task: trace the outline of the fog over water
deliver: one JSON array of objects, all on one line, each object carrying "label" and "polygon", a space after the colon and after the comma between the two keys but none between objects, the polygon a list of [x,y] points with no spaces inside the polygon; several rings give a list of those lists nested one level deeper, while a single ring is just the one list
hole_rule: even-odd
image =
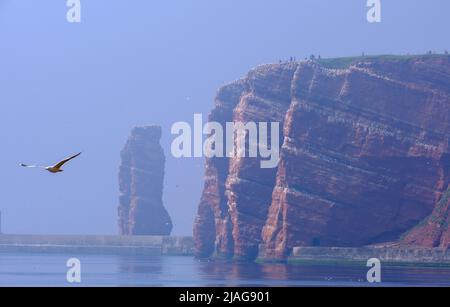
[{"label": "fog over water", "polygon": [[[2,230],[9,233],[62,234],[117,234],[117,222],[119,153],[132,127],[145,124],[160,124],[163,128],[163,146],[167,155],[164,200],[174,224],[173,234],[190,235],[203,183],[203,159],[175,159],[170,154],[170,126],[177,121],[193,122],[193,113],[203,113],[205,119],[212,106],[215,93],[220,85],[241,77],[251,68],[262,63],[274,63],[292,56],[302,59],[312,54],[330,57],[370,54],[421,54],[431,50],[442,52],[450,47],[449,0],[424,1],[414,0],[383,1],[383,23],[370,25],[366,19],[366,1],[302,0],[263,1],[255,0],[246,1],[230,0],[110,1],[106,0],[82,1],[82,23],[70,25],[66,20],[67,7],[63,1],[0,0],[0,136],[2,151],[0,158]],[[18,167],[18,163],[49,164],[81,150],[83,154],[58,176]]]}]

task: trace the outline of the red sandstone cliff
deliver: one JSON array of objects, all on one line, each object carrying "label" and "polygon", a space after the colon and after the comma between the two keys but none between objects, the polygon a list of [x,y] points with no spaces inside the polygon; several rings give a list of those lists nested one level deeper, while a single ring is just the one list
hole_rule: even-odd
[{"label": "red sandstone cliff", "polygon": [[[261,66],[250,72],[247,77],[224,87],[219,92],[210,119],[216,121],[279,121],[283,127],[281,159],[277,169],[260,169],[259,158],[216,158],[207,160],[205,185],[194,229],[198,256],[211,256],[214,251],[219,255],[249,259],[255,259],[259,243],[264,243],[269,257],[284,257],[293,246],[358,246],[395,240],[415,227],[405,238],[407,243],[431,246],[448,244],[448,203],[442,204],[443,195],[450,182],[450,57],[446,56],[359,58],[347,67],[339,69],[326,68],[337,63],[330,61],[319,63],[310,61]],[[416,227],[433,212],[436,217],[430,227]],[[429,236],[434,239],[421,240]]]},{"label": "red sandstone cliff", "polygon": [[[224,158],[207,159],[206,166],[205,184],[194,228],[194,236],[196,240],[197,255],[203,257],[211,255],[215,250],[218,256],[225,257],[256,257],[261,238],[260,234],[267,217],[267,211],[271,202],[271,195],[276,176],[276,168],[270,169],[261,169],[259,158],[230,159]],[[215,121],[221,123],[224,127],[226,122],[269,122],[276,121],[282,123],[291,100],[290,95],[291,81],[296,68],[295,64],[275,66],[264,66],[250,72],[245,80],[235,82],[220,89],[216,99],[216,105],[209,117],[209,121]]]},{"label": "red sandstone cliff", "polygon": [[123,235],[169,235],[172,228],[172,222],[162,202],[165,158],[160,142],[161,134],[160,126],[135,127],[121,153],[122,162],[120,167],[119,176],[119,183],[120,193],[118,213],[119,217],[119,232]]}]

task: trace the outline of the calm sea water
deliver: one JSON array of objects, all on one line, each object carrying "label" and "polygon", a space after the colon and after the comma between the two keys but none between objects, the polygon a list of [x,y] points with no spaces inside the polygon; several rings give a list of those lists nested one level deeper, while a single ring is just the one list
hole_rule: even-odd
[{"label": "calm sea water", "polygon": [[[66,263],[69,258],[76,257],[81,261],[82,286],[261,286],[369,286],[365,279],[368,268],[364,266],[346,265],[348,266],[297,264],[260,264],[254,263],[248,264],[197,261],[191,257],[166,256],[162,257],[144,257],[81,255],[0,254],[0,286],[71,286],[66,280],[67,267]],[[382,286],[450,286],[450,267],[440,268],[384,266],[382,270]]]}]

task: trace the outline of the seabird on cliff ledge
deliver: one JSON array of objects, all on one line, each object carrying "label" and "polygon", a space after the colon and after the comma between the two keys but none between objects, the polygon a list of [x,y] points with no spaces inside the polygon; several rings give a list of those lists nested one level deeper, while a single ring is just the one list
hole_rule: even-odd
[{"label": "seabird on cliff ledge", "polygon": [[56,164],[52,166],[44,167],[46,166],[38,166],[32,165],[20,164],[20,166],[28,168],[42,168],[50,172],[51,173],[56,173],[63,172],[63,170],[61,168],[62,166],[71,160],[81,155],[81,152],[61,161]]}]

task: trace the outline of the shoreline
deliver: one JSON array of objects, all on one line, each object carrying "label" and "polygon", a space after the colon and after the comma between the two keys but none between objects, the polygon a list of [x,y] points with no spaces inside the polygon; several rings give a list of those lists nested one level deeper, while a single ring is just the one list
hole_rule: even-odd
[{"label": "shoreline", "polygon": [[[67,253],[78,254],[148,256],[195,256],[194,238],[187,236],[132,236],[98,235],[12,235],[0,234],[0,254],[22,253],[35,254],[63,254]],[[266,256],[264,246],[261,246],[259,255],[255,262],[260,263],[278,263],[326,265],[346,265],[353,264],[358,265],[365,264],[370,258],[376,258],[387,265],[410,266],[445,267],[450,267],[450,249],[388,246],[358,247],[354,248],[338,247],[294,247],[290,255],[285,259],[274,259]],[[226,261],[234,261],[225,259],[217,259],[213,257],[209,260]]]},{"label": "shoreline", "polygon": [[[411,266],[439,266],[446,267],[450,266],[450,249],[414,247],[386,246],[372,246],[368,247],[356,247],[352,248],[344,247],[294,247],[290,255],[283,261],[287,263],[334,264],[366,264],[369,259],[374,258],[378,259],[383,263],[392,265]],[[265,254],[265,248],[261,245],[258,261],[263,262],[280,261],[277,259],[272,259]]]},{"label": "shoreline", "polygon": [[0,234],[0,254],[13,253],[25,253],[56,254],[67,253],[90,254],[116,255],[145,256],[156,256],[173,255],[194,256],[194,243],[192,237],[174,236],[132,236],[98,235],[12,235]]}]

